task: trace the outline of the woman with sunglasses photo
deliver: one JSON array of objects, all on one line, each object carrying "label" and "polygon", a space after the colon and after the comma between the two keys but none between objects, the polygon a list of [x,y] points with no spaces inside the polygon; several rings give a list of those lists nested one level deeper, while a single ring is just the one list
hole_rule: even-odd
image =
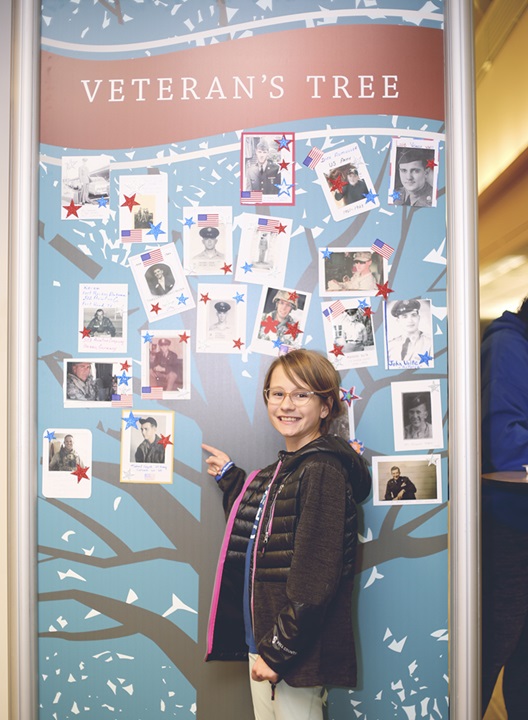
[{"label": "woman with sunglasses photo", "polygon": [[363,501],[370,493],[371,479],[366,463],[343,438],[329,434],[329,425],[344,411],[340,396],[340,376],[323,354],[299,348],[279,357],[272,362],[265,379],[263,393],[271,425],[284,437],[285,449],[271,465],[248,476],[223,451],[206,444],[208,473],[217,479],[228,521],[219,561],[208,631],[207,660],[241,660],[249,657],[250,686],[256,720],[322,720],[324,686],[355,687],[357,671],[351,613],[357,539],[357,502]]}]

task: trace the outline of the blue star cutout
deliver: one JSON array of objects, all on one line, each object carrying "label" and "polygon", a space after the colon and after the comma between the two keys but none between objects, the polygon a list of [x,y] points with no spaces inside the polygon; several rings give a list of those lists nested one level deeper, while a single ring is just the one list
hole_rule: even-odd
[{"label": "blue star cutout", "polygon": [[55,439],[55,431],[46,430],[45,438],[49,441],[51,441]]},{"label": "blue star cutout", "polygon": [[154,336],[148,332],[147,331],[143,337],[143,341],[144,343],[148,342],[152,342]]},{"label": "blue star cutout", "polygon": [[190,227],[188,228],[192,227],[192,225],[196,224],[193,219],[192,217],[188,218],[185,218],[185,220],[184,225]]},{"label": "blue star cutout", "polygon": [[282,340],[278,337],[272,342],[273,347],[276,348],[280,348],[282,344]]},{"label": "blue star cutout", "polygon": [[252,264],[251,264],[246,261],[246,262],[242,267],[245,273],[250,272],[252,272]]},{"label": "blue star cutout", "polygon": [[358,309],[364,310],[365,309],[368,307],[368,303],[367,303],[366,299],[362,299],[364,300],[358,300]]},{"label": "blue star cutout", "polygon": [[148,235],[153,235],[156,241],[157,241],[159,235],[162,234],[166,234],[165,231],[161,230],[161,221],[156,225],[154,225],[151,221],[150,224],[151,229],[145,234]]},{"label": "blue star cutout", "polygon": [[101,197],[97,199],[98,203],[98,207],[107,207],[108,205],[108,198],[106,197]]},{"label": "blue star cutout", "polygon": [[289,150],[289,145],[292,141],[291,139],[289,140],[286,139],[284,133],[282,137],[278,142],[278,148],[279,150],[284,148],[288,150]]},{"label": "blue star cutout", "polygon": [[365,194],[366,193],[363,194],[366,199],[367,203],[370,202],[374,203],[376,198],[378,197],[378,195],[373,193],[372,190],[370,190]]},{"label": "blue star cutout", "polygon": [[327,247],[326,249],[322,251],[322,258],[326,260],[330,258],[333,253]]},{"label": "blue star cutout", "polygon": [[117,379],[119,384],[123,384],[127,386],[128,388],[128,382],[131,378],[131,376],[127,376],[125,372],[123,371],[124,372],[120,375],[116,376],[116,380]]},{"label": "blue star cutout", "polygon": [[390,197],[394,198],[392,199],[394,200],[400,200],[401,198],[401,192],[399,191],[395,191],[390,194]]},{"label": "blue star cutout", "polygon": [[238,305],[239,302],[244,302],[244,294],[242,293],[238,293],[238,291],[234,297],[233,295],[233,300],[234,298]]},{"label": "blue star cutout", "polygon": [[134,415],[132,411],[131,410],[128,417],[124,417],[122,418],[126,423],[125,430],[131,427],[138,429],[137,424],[139,420],[139,417],[135,416]]},{"label": "blue star cutout", "polygon": [[420,358],[420,363],[424,363],[428,366],[429,366],[429,362],[433,360],[433,357],[429,355],[428,351],[427,351],[423,354],[418,353]]},{"label": "blue star cutout", "polygon": [[182,304],[185,305],[188,299],[188,297],[184,296],[183,292],[177,299],[178,300],[178,304]]},{"label": "blue star cutout", "polygon": [[293,186],[293,184],[288,184],[286,180],[287,179],[283,179],[281,183],[279,184],[274,183],[275,187],[279,188],[278,197],[279,197],[283,194],[288,195],[286,196],[291,197],[290,191]]}]

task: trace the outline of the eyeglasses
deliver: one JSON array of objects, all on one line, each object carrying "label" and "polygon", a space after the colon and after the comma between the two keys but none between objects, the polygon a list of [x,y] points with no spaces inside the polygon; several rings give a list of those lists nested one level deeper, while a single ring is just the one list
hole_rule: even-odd
[{"label": "eyeglasses", "polygon": [[298,390],[288,393],[279,387],[265,389],[263,394],[267,401],[271,405],[280,405],[286,397],[289,397],[293,405],[297,407],[304,406],[311,400],[313,396],[318,395],[315,391],[305,390]]}]

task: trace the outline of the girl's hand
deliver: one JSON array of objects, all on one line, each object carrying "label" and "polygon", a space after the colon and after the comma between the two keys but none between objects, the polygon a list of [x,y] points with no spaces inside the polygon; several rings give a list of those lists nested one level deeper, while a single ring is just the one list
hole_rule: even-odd
[{"label": "girl's hand", "polygon": [[251,676],[253,680],[259,682],[268,680],[268,681],[276,685],[279,681],[279,675],[269,667],[265,661],[259,656],[252,667]]},{"label": "girl's hand", "polygon": [[219,474],[226,463],[230,462],[229,456],[222,451],[218,449],[203,443],[201,447],[211,454],[206,460],[208,467],[207,471],[211,476],[215,477]]}]

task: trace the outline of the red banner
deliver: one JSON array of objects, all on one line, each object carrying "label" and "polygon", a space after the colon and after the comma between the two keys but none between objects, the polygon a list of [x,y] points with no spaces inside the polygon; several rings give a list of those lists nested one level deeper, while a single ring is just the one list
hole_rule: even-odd
[{"label": "red banner", "polygon": [[443,31],[430,28],[386,25],[335,25],[306,29],[282,31],[136,59],[96,60],[76,59],[46,52],[42,52],[41,105],[41,142],[69,148],[104,149],[140,147],[166,144],[238,130],[244,130],[317,117],[380,114],[411,116],[439,120],[444,119]]}]

